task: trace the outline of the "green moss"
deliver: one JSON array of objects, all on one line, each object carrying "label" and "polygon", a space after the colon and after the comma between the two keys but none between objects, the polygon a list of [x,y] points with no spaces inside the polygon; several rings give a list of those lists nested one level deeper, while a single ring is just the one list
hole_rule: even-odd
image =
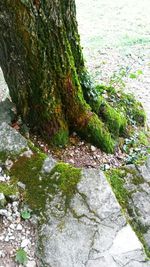
[{"label": "green moss", "polygon": [[146,115],[142,106],[140,102],[136,100],[134,96],[131,94],[120,93],[120,97],[119,106],[123,108],[124,108],[125,111],[128,118],[128,121],[131,122],[134,120],[137,124],[137,125],[144,126],[145,124],[146,119]]},{"label": "green moss", "polygon": [[149,155],[149,153],[145,155],[142,155],[142,154],[138,156],[138,157],[134,162],[134,164],[138,166],[143,165],[146,161]]},{"label": "green moss", "polygon": [[0,151],[0,162],[3,162],[1,163],[5,162],[8,157],[8,153],[5,151]]},{"label": "green moss", "polygon": [[130,175],[131,179],[130,181],[132,183],[130,184],[139,185],[144,183],[144,178],[138,173],[136,169],[129,168],[126,166],[124,167],[122,167],[121,170],[124,170],[124,177],[128,175]]},{"label": "green moss", "polygon": [[10,151],[0,151],[0,162],[4,163],[8,158],[13,161],[17,159],[19,156],[21,154],[27,150],[26,148],[23,149],[18,152]]},{"label": "green moss", "polygon": [[106,102],[104,98],[100,95],[101,96],[99,96],[95,99],[91,99],[90,102],[90,106],[91,106],[93,111],[98,115],[99,115],[99,111],[101,106],[105,104],[105,102]]},{"label": "green moss", "polygon": [[15,195],[17,191],[16,187],[15,186],[15,185],[10,184],[1,182],[0,185],[0,193],[2,193],[7,197],[11,195]]},{"label": "green moss", "polygon": [[144,112],[143,108],[139,102],[136,102],[133,106],[132,111],[133,117],[135,121],[136,121],[138,125],[143,126],[145,125],[146,117],[145,110]]},{"label": "green moss", "polygon": [[148,146],[149,145],[149,141],[148,138],[149,138],[148,134],[145,133],[141,131],[140,133],[139,131],[138,139],[138,143],[144,145],[144,146]]},{"label": "green moss", "polygon": [[108,180],[111,185],[114,192],[118,200],[118,201],[122,208],[126,210],[128,206],[128,202],[129,200],[130,194],[124,186],[125,181],[124,180],[126,174],[125,170],[119,169],[113,169],[109,171],[107,171],[105,172]]},{"label": "green moss", "polygon": [[149,261],[150,259],[150,249],[148,244],[147,244],[143,235],[149,230],[149,227],[147,226],[145,226],[138,221],[138,223],[132,220],[133,221],[129,220],[129,222],[131,225],[136,234],[141,242],[144,248],[146,254],[148,258]]},{"label": "green moss", "polygon": [[148,230],[149,228],[141,223],[138,219],[138,216],[135,216],[135,208],[132,204],[132,193],[134,193],[134,190],[130,191],[127,190],[125,186],[125,180],[128,175],[130,175],[130,179],[131,184],[138,185],[144,182],[144,179],[139,175],[135,169],[128,168],[126,167],[121,167],[123,168],[113,169],[105,172],[107,178],[114,192],[119,203],[123,209],[123,210],[128,222],[130,223],[133,229],[136,233],[143,245],[146,253],[149,258],[150,256],[150,251],[148,245],[147,245],[145,240],[144,235]]},{"label": "green moss", "polygon": [[137,125],[144,126],[146,118],[146,116],[142,106],[140,102],[136,100],[134,96],[131,94],[127,94],[121,91],[116,90],[114,87],[106,87],[108,86],[102,87],[100,85],[100,90],[98,86],[97,92],[99,93],[101,97],[103,97],[103,93],[108,97],[105,97],[105,105],[107,108],[107,105],[110,106],[118,112],[116,113],[124,114],[124,117],[129,121],[127,122],[131,124],[134,122],[133,121],[137,123]]},{"label": "green moss", "polygon": [[51,178],[55,173],[59,173],[59,178],[57,183],[60,190],[62,191],[63,195],[67,196],[68,198],[72,197],[72,196],[75,192],[76,191],[76,187],[81,177],[81,170],[77,168],[71,166],[71,165],[64,163],[58,163],[53,169],[50,174]]},{"label": "green moss", "polygon": [[41,171],[45,157],[45,154],[35,154],[30,158],[21,157],[18,161],[14,163],[13,167],[12,167],[10,175],[12,176],[14,181],[21,181],[26,185],[26,189],[24,193],[24,197],[30,207],[36,212],[44,211],[47,198],[51,201],[54,195],[55,195],[59,189],[66,198],[66,204],[68,205],[70,199],[75,192],[76,185],[79,181],[81,175],[81,171],[69,165],[70,164],[60,163],[56,164],[56,165],[49,174],[46,174]]},{"label": "green moss", "polygon": [[55,146],[64,146],[68,143],[68,139],[69,135],[68,130],[61,129],[63,130],[59,130],[51,139],[51,143]]},{"label": "green moss", "polygon": [[115,143],[111,136],[111,135],[108,130],[105,126],[103,122],[95,115],[93,115],[89,120],[89,122],[87,126],[82,130],[81,134],[89,141],[93,144],[94,144],[98,147],[99,147],[106,152],[111,153],[115,152],[114,151]]},{"label": "green moss", "polygon": [[119,111],[115,110],[115,108],[112,108],[106,101],[104,104],[100,106],[99,110],[99,114],[100,116],[106,124],[111,133],[115,136],[119,136],[121,134],[125,133],[126,128],[127,124],[127,121],[124,115]]},{"label": "green moss", "polygon": [[36,153],[38,154],[34,154],[31,158],[24,157],[20,157],[14,164],[10,171],[10,175],[13,179],[14,182],[20,181],[26,185],[26,189],[24,193],[23,191],[24,196],[31,208],[35,209],[43,205],[43,204],[45,198],[44,193],[45,195],[44,189],[41,188],[41,182],[39,179],[39,174],[43,165],[44,160],[46,156],[44,154]]}]

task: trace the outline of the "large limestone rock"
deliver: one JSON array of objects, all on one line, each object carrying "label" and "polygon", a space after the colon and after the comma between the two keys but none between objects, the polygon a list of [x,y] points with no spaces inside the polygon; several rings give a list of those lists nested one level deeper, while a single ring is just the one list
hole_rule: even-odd
[{"label": "large limestone rock", "polygon": [[5,98],[5,101],[0,102],[0,125],[3,122],[5,122],[9,124],[12,124],[10,123],[14,120],[15,116],[15,112],[14,114],[15,107],[13,103],[7,98],[6,100]]},{"label": "large limestone rock", "polygon": [[23,150],[28,148],[27,141],[22,135],[13,128],[8,125],[8,124],[4,122],[0,124],[0,152],[21,153],[20,152]]},{"label": "large limestone rock", "polygon": [[133,267],[148,267],[150,263],[145,261],[145,255],[141,244],[130,226],[126,224],[126,221],[122,213],[119,205],[103,173],[98,170],[90,169],[84,169],[82,173],[82,177],[77,187],[76,192],[68,204],[60,191],[55,195],[52,201],[47,203],[45,214],[45,223],[40,225],[39,236],[38,252],[40,263],[40,267],[118,267],[122,266]]}]

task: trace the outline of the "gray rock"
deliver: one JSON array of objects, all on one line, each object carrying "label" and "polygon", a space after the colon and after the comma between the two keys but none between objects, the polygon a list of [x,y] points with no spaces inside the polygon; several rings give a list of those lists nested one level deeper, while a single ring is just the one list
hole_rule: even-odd
[{"label": "gray rock", "polygon": [[[122,213],[119,205],[103,173],[98,170],[89,169],[85,169],[82,174],[82,178],[77,187],[77,191],[76,192],[70,201],[69,208],[65,210],[66,204],[65,199],[60,191],[55,195],[52,201],[47,203],[45,214],[45,224],[40,226],[38,250],[41,267],[86,267],[109,267],[107,266],[116,267],[123,266],[134,261],[135,265],[134,266],[146,267],[150,266],[145,262],[145,256],[141,244],[130,226],[126,225],[126,221]],[[119,262],[123,262],[122,266]]]},{"label": "gray rock", "polygon": [[13,103],[7,98],[5,101],[0,102],[0,125],[2,122],[6,122],[7,124],[11,124],[11,121],[14,120],[15,116],[15,114],[13,110],[15,109],[15,107]]},{"label": "gray rock", "polygon": [[145,242],[147,245],[150,251],[150,229],[144,234],[144,238]]},{"label": "gray rock", "polygon": [[137,166],[137,167],[139,171],[139,172],[142,176],[145,181],[150,182],[150,158],[149,156],[145,164],[141,166]]},{"label": "gray rock", "polygon": [[43,164],[42,171],[42,172],[49,173],[50,173],[50,172],[55,165],[56,165],[57,161],[54,159],[53,158],[53,157],[49,155],[45,160]]},{"label": "gray rock", "polygon": [[8,125],[7,123],[3,122],[4,123],[0,124],[0,141],[1,139],[0,146],[0,151],[10,152],[15,153],[19,153],[24,149],[28,147],[27,144],[27,140],[18,132],[13,128]]},{"label": "gray rock", "polygon": [[4,208],[7,202],[5,197],[3,193],[0,193],[0,208]]},{"label": "gray rock", "polygon": [[[147,250],[148,248],[150,252],[150,242],[149,233],[148,229],[150,229],[150,182],[149,184],[150,178],[150,158],[148,158],[148,160],[142,166],[138,166],[132,165],[127,166],[126,170],[133,170],[136,175],[136,180],[133,182],[132,178],[134,178],[133,174],[129,172],[126,176],[125,179],[124,187],[130,194],[129,193],[128,203],[128,207],[131,209],[126,209],[130,212],[127,215],[133,223],[134,224],[138,225],[141,230],[140,234],[142,237],[143,241],[147,246]],[[138,180],[138,176],[139,178],[139,183]]]},{"label": "gray rock", "polygon": [[138,218],[141,222],[142,224],[146,226],[150,226],[150,194],[148,194],[145,192],[141,192],[137,191],[139,192],[135,192],[132,196],[134,206],[138,212]]}]

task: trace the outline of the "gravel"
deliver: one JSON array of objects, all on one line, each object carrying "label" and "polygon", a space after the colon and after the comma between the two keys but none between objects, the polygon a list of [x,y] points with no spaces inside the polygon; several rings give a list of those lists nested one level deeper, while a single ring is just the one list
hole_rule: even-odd
[{"label": "gravel", "polygon": [[[28,257],[28,262],[27,267],[33,267],[37,266],[37,260],[35,254],[36,232],[36,224],[33,224],[32,219],[28,220],[22,220],[20,212],[20,199],[16,196],[10,196],[11,202],[6,204],[6,200],[4,194],[0,192],[0,263],[0,267],[13,267],[22,266],[15,262],[16,251],[22,247],[26,252]],[[0,176],[1,178],[0,183],[8,183],[11,178],[4,173],[2,167],[0,167]],[[2,206],[1,204],[3,204],[3,208]]]}]

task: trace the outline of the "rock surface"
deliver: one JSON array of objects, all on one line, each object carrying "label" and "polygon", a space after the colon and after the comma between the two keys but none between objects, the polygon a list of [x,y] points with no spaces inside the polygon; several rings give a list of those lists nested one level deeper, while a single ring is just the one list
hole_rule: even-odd
[{"label": "rock surface", "polygon": [[150,263],[145,261],[145,255],[141,244],[137,237],[130,226],[126,225],[126,221],[123,215],[122,215],[120,207],[103,173],[98,170],[88,169],[83,170],[81,181],[78,184],[76,192],[72,198],[67,209],[65,199],[59,191],[51,202],[47,203],[46,212],[46,223],[41,225],[39,235],[39,244],[40,266],[49,267],[86,267],[109,267],[125,266],[132,267],[148,267]]},{"label": "rock surface", "polygon": [[8,152],[19,153],[23,150],[28,148],[27,144],[27,140],[18,132],[13,128],[8,125],[8,124],[4,122],[0,124],[0,152],[3,151]]},{"label": "rock surface", "polygon": [[1,102],[0,103],[0,123],[5,122],[9,124],[11,124],[12,120],[15,118],[15,114],[13,110],[15,109],[14,106],[14,104],[7,98],[5,101]]}]

